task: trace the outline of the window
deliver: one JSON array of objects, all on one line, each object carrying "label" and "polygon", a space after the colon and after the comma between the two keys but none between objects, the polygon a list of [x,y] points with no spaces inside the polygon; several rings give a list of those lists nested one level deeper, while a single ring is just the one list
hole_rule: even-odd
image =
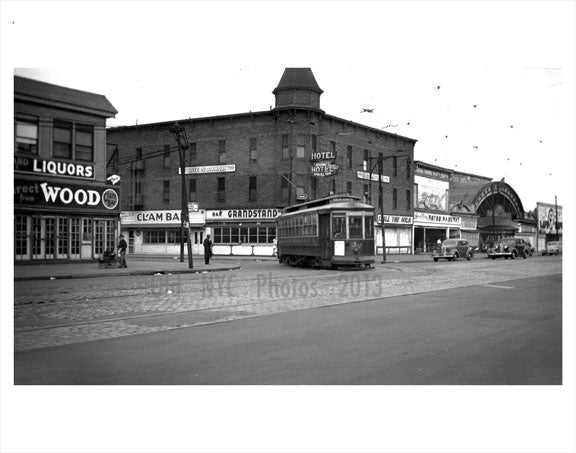
[{"label": "window", "polygon": [[349,181],[346,183],[347,187],[347,194],[351,195],[352,193],[352,182]]},{"label": "window", "polygon": [[285,177],[281,176],[281,200],[283,201],[287,201],[289,197],[289,189],[288,182]]},{"label": "window", "polygon": [[346,239],[346,219],[345,215],[332,215],[332,239]]},{"label": "window", "polygon": [[225,201],[225,178],[223,177],[219,177],[217,181],[217,201]]},{"label": "window", "polygon": [[163,203],[169,203],[170,201],[170,182],[171,181],[167,180],[163,182]]},{"label": "window", "polygon": [[397,190],[398,189],[394,188],[392,190],[392,198],[393,196],[392,204],[392,208],[393,210],[397,210]]},{"label": "window", "polygon": [[[181,240],[182,236],[180,227],[176,229],[170,229],[165,231],[166,235],[166,242],[169,244],[181,244],[183,241]],[[187,237],[188,233],[187,229],[184,229],[184,238],[184,242],[187,241]]]},{"label": "window", "polygon": [[364,238],[367,239],[373,238],[374,224],[374,220],[373,216],[368,216],[364,217],[364,223],[365,231]]},{"label": "window", "polygon": [[363,232],[362,223],[362,216],[351,216],[348,218],[349,222],[349,231],[348,229],[349,234],[348,239],[362,239]]},{"label": "window", "polygon": [[301,134],[297,135],[296,156],[298,158],[304,158],[305,154],[305,135]]},{"label": "window", "polygon": [[347,146],[347,160],[348,168],[351,169],[352,167],[352,146]]},{"label": "window", "polygon": [[331,179],[330,182],[330,195],[334,195],[336,191],[336,181],[335,179]]},{"label": "window", "polygon": [[312,135],[311,138],[311,149],[314,154],[317,150],[317,137],[316,135]]},{"label": "window", "polygon": [[18,256],[24,256],[28,255],[28,216],[17,215],[15,218],[14,232],[15,244],[14,242],[15,250],[15,254]]},{"label": "window", "polygon": [[92,241],[92,219],[86,218],[82,218],[83,224],[83,229],[82,240],[86,242]]},{"label": "window", "polygon": [[398,176],[398,171],[397,158],[395,155],[393,158],[393,176]]},{"label": "window", "polygon": [[219,140],[218,142],[219,156],[219,163],[225,163],[226,161],[226,141],[224,140]]},{"label": "window", "polygon": [[363,188],[364,203],[369,203],[371,200],[370,201],[369,185],[364,183]]},{"label": "window", "polygon": [[196,179],[190,179],[189,182],[189,201],[196,201],[197,194],[196,183]]},{"label": "window", "polygon": [[170,145],[164,145],[163,164],[164,168],[169,168],[170,166],[170,156],[171,152],[170,149]]},{"label": "window", "polygon": [[196,143],[190,143],[189,146],[189,159],[190,163],[196,160],[197,158],[197,154]]},{"label": "window", "polygon": [[257,177],[253,176],[249,177],[249,201],[257,201]]},{"label": "window", "polygon": [[75,159],[79,160],[88,161],[94,161],[93,144],[93,127],[86,125],[76,125],[76,131],[75,135],[76,139],[75,146]]},{"label": "window", "polygon": [[369,151],[366,149],[364,149],[364,154],[363,167],[363,171],[370,171],[370,169],[368,169],[369,161]]},{"label": "window", "polygon": [[257,139],[255,138],[250,138],[250,160],[252,161],[256,161],[258,156],[257,149]]},{"label": "window", "polygon": [[166,230],[153,230],[143,229],[143,242],[149,244],[162,244],[166,242],[165,235],[166,237]]},{"label": "window", "polygon": [[317,181],[316,177],[312,177],[311,182],[311,199],[316,199],[317,195]]},{"label": "window", "polygon": [[273,241],[276,236],[276,228],[274,227],[253,226],[247,227],[239,227],[217,226],[213,228],[213,238],[214,244],[268,244],[273,243]]},{"label": "window", "polygon": [[143,152],[141,147],[137,148],[136,149],[136,159],[137,161],[141,161],[143,157]]},{"label": "window", "polygon": [[411,192],[410,190],[406,190],[406,206],[409,211],[411,208]]},{"label": "window", "polygon": [[335,157],[336,157],[336,142],[332,141],[330,142],[331,144],[331,148],[332,156]]},{"label": "window", "polygon": [[287,159],[290,157],[289,146],[288,134],[283,134],[282,137],[282,159]]},{"label": "window", "polygon": [[55,120],[53,126],[53,148],[52,153],[54,157],[72,159],[72,125],[73,124]]},{"label": "window", "polygon": [[16,128],[15,132],[16,146],[17,151],[21,152],[38,153],[38,125],[36,122],[21,120],[16,120]]},{"label": "window", "polygon": [[411,161],[410,156],[407,160],[406,169],[406,179],[410,179],[411,175]]}]

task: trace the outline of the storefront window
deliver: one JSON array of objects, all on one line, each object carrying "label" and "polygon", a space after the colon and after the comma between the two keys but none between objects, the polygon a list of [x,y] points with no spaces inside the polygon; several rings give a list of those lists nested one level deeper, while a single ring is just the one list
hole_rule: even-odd
[{"label": "storefront window", "polygon": [[276,227],[261,227],[251,226],[249,227],[214,227],[213,232],[214,244],[262,244],[273,243],[276,236]]},{"label": "storefront window", "polygon": [[232,227],[231,230],[231,243],[238,243],[239,241],[239,228],[237,227]]},{"label": "storefront window", "polygon": [[165,243],[165,231],[163,230],[143,230],[143,242],[147,244],[154,244]]},{"label": "storefront window", "polygon": [[84,218],[83,221],[83,235],[82,240],[87,242],[92,240],[92,219]]}]

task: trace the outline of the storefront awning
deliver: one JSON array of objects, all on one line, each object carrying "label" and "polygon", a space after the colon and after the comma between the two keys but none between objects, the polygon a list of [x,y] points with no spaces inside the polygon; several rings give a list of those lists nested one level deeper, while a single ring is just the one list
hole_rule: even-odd
[{"label": "storefront awning", "polygon": [[478,217],[478,229],[482,231],[518,231],[519,229],[517,222],[513,220],[508,218],[486,216],[488,217]]}]

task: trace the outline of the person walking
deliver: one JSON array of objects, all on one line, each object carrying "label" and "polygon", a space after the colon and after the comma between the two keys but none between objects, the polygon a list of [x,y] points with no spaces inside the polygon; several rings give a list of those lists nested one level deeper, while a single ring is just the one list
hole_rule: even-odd
[{"label": "person walking", "polygon": [[204,254],[205,264],[208,265],[209,263],[210,258],[212,255],[212,242],[210,239],[210,235],[208,234],[203,242],[204,250]]},{"label": "person walking", "polygon": [[127,244],[125,240],[124,241],[124,236],[121,234],[119,237],[118,249],[119,261],[120,259],[119,267],[122,268],[127,268],[126,260],[125,258],[126,254]]}]

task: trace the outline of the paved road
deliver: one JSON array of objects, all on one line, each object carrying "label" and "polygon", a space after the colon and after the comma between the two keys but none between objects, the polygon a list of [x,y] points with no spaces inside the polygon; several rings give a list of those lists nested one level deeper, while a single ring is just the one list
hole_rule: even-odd
[{"label": "paved road", "polygon": [[15,282],[14,316],[15,336],[15,351],[20,351],[141,334],[151,333],[305,309],[404,295],[424,293],[430,291],[496,283],[513,279],[560,274],[562,270],[561,257],[537,257],[525,260],[496,260],[478,259],[453,263],[400,263],[381,265],[370,271],[329,271],[292,268],[272,262],[245,262],[240,270],[222,273],[193,275],[168,275],[70,280]]},{"label": "paved road", "polygon": [[[562,384],[562,296],[561,273],[543,276],[481,284],[438,291],[407,291],[405,295],[303,310],[290,310],[268,316],[248,317],[230,322],[156,332],[15,353],[15,383],[20,384],[520,384]],[[401,279],[405,289],[413,276],[406,274]]]}]

